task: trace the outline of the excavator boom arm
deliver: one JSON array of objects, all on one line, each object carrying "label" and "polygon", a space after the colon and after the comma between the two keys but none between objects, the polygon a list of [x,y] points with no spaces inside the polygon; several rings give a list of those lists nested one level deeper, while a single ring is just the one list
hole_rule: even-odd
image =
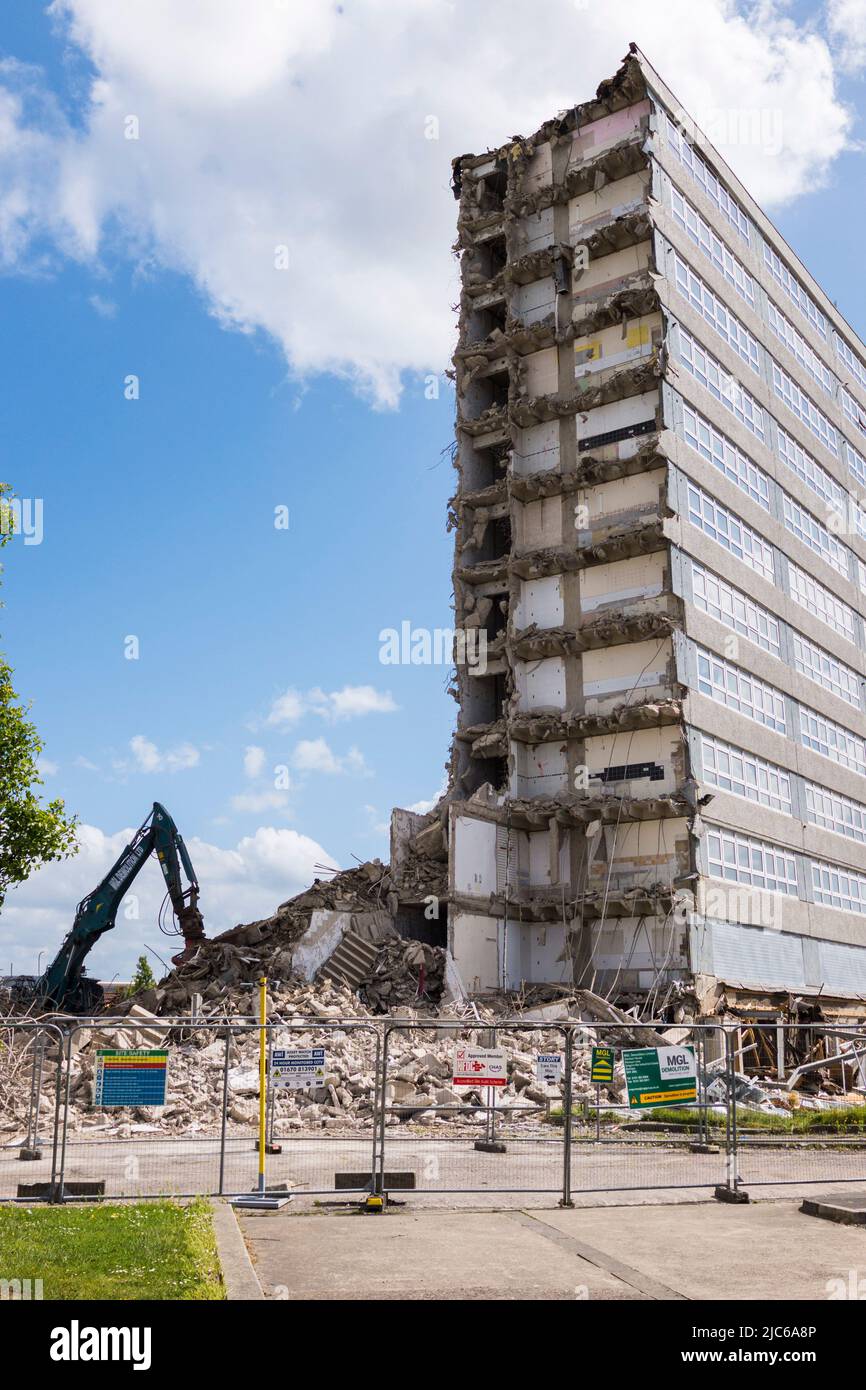
[{"label": "excavator boom arm", "polygon": [[[186,956],[204,936],[203,920],[197,904],[199,888],[186,847],[170,815],[160,803],[154,803],[151,813],[99,884],[78,906],[74,923],[57,955],[37,982],[36,994],[59,1009],[72,1008],[92,1003],[97,992],[93,983],[82,979],[84,959],[100,936],[114,927],[117,913],[124,897],[151,853],[156,852],[185,944]],[[183,888],[181,866],[189,881],[189,887]]]}]

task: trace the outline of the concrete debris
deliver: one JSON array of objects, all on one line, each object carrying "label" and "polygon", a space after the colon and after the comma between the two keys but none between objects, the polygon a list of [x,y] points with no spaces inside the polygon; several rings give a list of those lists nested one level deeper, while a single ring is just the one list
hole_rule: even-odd
[{"label": "concrete debris", "polygon": [[374,1013],[390,1013],[398,1005],[415,1005],[419,1000],[437,1004],[441,997],[445,981],[446,952],[442,949],[417,941],[399,940],[386,944],[381,951],[373,971],[359,986],[359,996]]}]

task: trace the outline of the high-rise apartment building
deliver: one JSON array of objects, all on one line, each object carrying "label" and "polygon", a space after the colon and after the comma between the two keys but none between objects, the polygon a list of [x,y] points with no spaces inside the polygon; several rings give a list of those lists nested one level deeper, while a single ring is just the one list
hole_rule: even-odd
[{"label": "high-rise apartment building", "polygon": [[570,981],[640,997],[657,1007],[690,993],[705,1016],[720,1006],[774,1010],[794,995],[851,1014],[866,997],[866,515],[866,348],[635,47],[595,97],[496,151],[454,161],[463,285],[456,366],[455,626],[486,633],[486,664],[458,666],[459,707],[448,814],[448,940],[465,983],[475,989]]}]

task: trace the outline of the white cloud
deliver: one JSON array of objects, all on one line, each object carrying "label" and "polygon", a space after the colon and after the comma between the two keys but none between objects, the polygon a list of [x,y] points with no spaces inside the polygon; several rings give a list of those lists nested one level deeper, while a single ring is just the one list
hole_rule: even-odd
[{"label": "white cloud", "polygon": [[306,772],[318,772],[330,775],[348,772],[366,776],[369,772],[363,756],[357,748],[352,747],[345,757],[338,757],[324,738],[320,738],[313,740],[302,740],[296,745],[292,757],[293,764],[298,770]]},{"label": "white cloud", "polygon": [[306,714],[313,714],[332,722],[371,714],[395,712],[398,708],[389,691],[379,692],[372,685],[353,686],[347,685],[336,691],[328,692],[316,687],[304,693],[291,688],[273,702],[266,721],[269,726],[284,726],[297,722]]},{"label": "white cloud", "polygon": [[265,750],[259,746],[251,745],[245,749],[244,758],[244,772],[248,778],[253,779],[261,775],[265,765]]},{"label": "white cloud", "polygon": [[866,65],[866,0],[829,0],[827,7],[827,26],[835,58],[842,71],[852,75],[861,71]]},{"label": "white cloud", "polygon": [[90,305],[99,316],[106,319],[112,319],[116,316],[117,310],[117,305],[114,301],[109,300],[98,294],[94,293],[89,298]]},{"label": "white cloud", "polygon": [[59,770],[59,765],[41,755],[38,760],[38,771],[41,776],[53,776],[57,774]]},{"label": "white cloud", "polygon": [[[129,747],[133,755],[133,769],[145,773],[173,773],[196,766],[200,760],[199,750],[189,743],[182,743],[174,748],[162,751],[153,742],[142,735],[136,735],[130,741]],[[130,764],[118,761],[115,766],[121,771],[127,770]]]},{"label": "white cloud", "polygon": [[[98,260],[106,240],[120,238],[137,263],[160,264],[189,275],[220,323],[245,332],[264,331],[281,347],[295,375],[332,371],[345,375],[386,406],[398,400],[401,371],[442,371],[451,353],[456,282],[451,250],[456,210],[448,188],[452,155],[503,143],[515,131],[530,132],[558,110],[590,97],[600,79],[613,73],[632,38],[643,46],[686,108],[696,113],[740,113],[780,113],[772,144],[754,140],[723,151],[760,201],[777,204],[821,186],[833,161],[849,141],[852,118],[835,93],[832,53],[808,16],[799,24],[783,0],[671,0],[666,6],[619,0],[592,7],[565,0],[546,0],[543,23],[531,23],[524,0],[356,0],[344,6],[317,0],[123,0],[55,0],[51,13],[96,70],[86,110],[70,125],[50,100],[35,101],[33,71],[5,66],[0,83],[0,258],[18,264],[39,253],[46,232],[70,255]],[[848,35],[840,62],[852,63],[854,0],[833,0],[834,34]],[[438,120],[438,139],[424,138],[429,117]],[[288,270],[276,269],[281,246],[288,250]],[[131,115],[138,124],[138,139],[126,139]]]},{"label": "white cloud", "polygon": [[431,798],[420,800],[406,808],[408,810],[418,814],[427,814],[437,803],[447,791],[447,781],[443,781],[438,793]]},{"label": "white cloud", "polygon": [[[264,826],[239,841],[234,849],[224,849],[194,837],[186,841],[201,887],[201,903],[207,935],[213,936],[233,925],[270,915],[279,903],[306,888],[319,873],[315,864],[338,865],[331,855],[316,841],[292,829]],[[72,924],[77,903],[98,884],[135,832],[130,828],[110,835],[86,823],[79,828],[80,851],[74,858],[45,865],[28,882],[8,893],[0,924],[0,960],[13,962],[17,972],[28,973],[35,971],[38,951],[43,951],[42,967],[52,958]],[[121,908],[115,929],[100,939],[88,959],[89,974],[108,979],[116,972],[126,979],[147,942],[167,961],[179,945],[161,934],[156,920],[165,891],[162,874],[152,858],[137,877],[131,891],[137,898],[137,917],[127,921]]]}]

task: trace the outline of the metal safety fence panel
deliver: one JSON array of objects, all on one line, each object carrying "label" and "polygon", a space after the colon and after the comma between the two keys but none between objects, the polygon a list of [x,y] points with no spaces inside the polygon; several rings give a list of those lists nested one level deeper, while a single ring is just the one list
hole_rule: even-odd
[{"label": "metal safety fence panel", "polygon": [[[602,1026],[581,1023],[570,1030],[570,1100],[566,1128],[568,1147],[566,1202],[583,1193],[636,1190],[714,1188],[730,1183],[732,1139],[728,1113],[730,1059],[725,1028],[711,1025],[671,1026],[664,1024],[606,1023]],[[628,1092],[622,1081],[623,1052],[630,1052],[638,1068],[643,1050],[655,1054],[661,1039],[673,1052],[690,1048],[694,1055],[696,1100],[679,1100],[675,1080],[669,1092]],[[595,1053],[601,1044],[612,1053],[612,1081],[593,1081]]]},{"label": "metal safety fence panel", "polygon": [[733,1077],[731,1109],[736,1186],[747,1190],[751,1187],[857,1183],[866,1183],[866,1028],[826,1022],[789,1024],[772,1018],[763,1024],[742,1025],[729,1032]]},{"label": "metal safety fence panel", "polygon": [[382,1028],[359,1020],[274,1020],[268,1024],[268,1062],[269,1068],[267,1190],[313,1195],[365,1193],[374,1190],[377,1161]]},{"label": "metal safety fence panel", "polygon": [[223,1022],[165,1018],[141,1023],[133,1018],[97,1019],[75,1023],[65,1034],[56,1199],[177,1197],[221,1192],[231,1147],[228,1089],[233,1067],[241,1065],[234,1029]]},{"label": "metal safety fence panel", "polygon": [[42,1196],[52,1190],[58,1162],[58,1140],[62,1082],[63,1038],[60,1028],[42,1020],[0,1019],[0,1201],[13,1200],[26,1195]]},{"label": "metal safety fence panel", "polygon": [[[384,1023],[380,1109],[381,1128],[379,1186],[384,1193],[413,1191],[426,1194],[563,1193],[565,1148],[561,1118],[566,1084],[565,1058],[569,1029],[556,1024],[501,1021],[494,1026],[458,1020],[390,1022]],[[481,1078],[475,1086],[470,1083],[474,1073]]]}]

